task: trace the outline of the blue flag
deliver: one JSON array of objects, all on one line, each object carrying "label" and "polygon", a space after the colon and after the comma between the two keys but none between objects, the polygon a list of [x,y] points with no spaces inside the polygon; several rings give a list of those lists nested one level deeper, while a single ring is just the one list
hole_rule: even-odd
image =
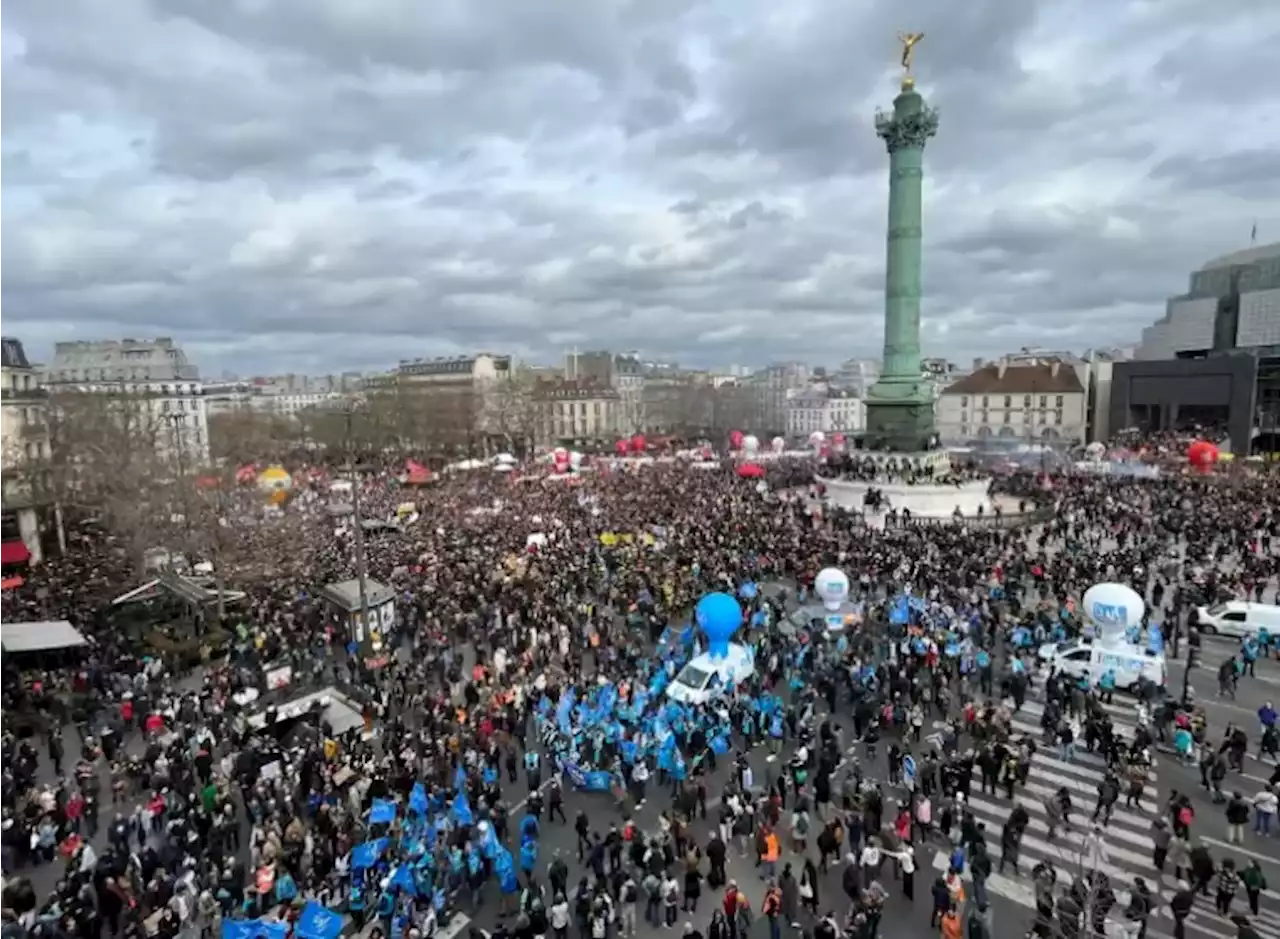
[{"label": "blue flag", "polygon": [[453,789],[460,792],[466,789],[466,782],[467,778],[465,770],[460,763],[455,770],[453,785]]},{"label": "blue flag", "polygon": [[344,918],[342,914],[326,908],[317,901],[313,900],[308,902],[302,911],[295,926],[296,939],[337,939],[342,931]]},{"label": "blue flag", "polygon": [[461,826],[471,826],[474,822],[474,817],[467,797],[465,793],[459,792],[454,800],[451,813],[455,822]]},{"label": "blue flag", "polygon": [[396,867],[387,884],[388,889],[399,888],[411,896],[418,896],[417,885],[410,866],[401,864]]},{"label": "blue flag", "polygon": [[351,852],[351,868],[357,870],[373,867],[387,846],[388,840],[386,837],[358,844]]},{"label": "blue flag", "polygon": [[397,806],[393,801],[384,799],[375,799],[370,810],[369,819],[370,824],[385,824],[393,822],[397,815]]},{"label": "blue flag", "polygon": [[428,806],[428,801],[423,783],[421,782],[416,782],[413,787],[408,800],[409,809],[413,814],[422,815],[426,814]]}]

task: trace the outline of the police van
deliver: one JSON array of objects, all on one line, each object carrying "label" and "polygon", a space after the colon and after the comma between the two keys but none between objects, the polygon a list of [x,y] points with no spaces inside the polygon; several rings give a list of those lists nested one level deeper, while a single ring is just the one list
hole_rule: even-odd
[{"label": "police van", "polygon": [[1101,640],[1084,638],[1061,644],[1048,644],[1040,648],[1039,655],[1042,664],[1056,672],[1077,678],[1084,677],[1095,686],[1106,672],[1113,671],[1117,690],[1136,691],[1140,678],[1144,677],[1159,687],[1164,687],[1167,679],[1166,664],[1164,654],[1139,645],[1122,642],[1105,642]]}]

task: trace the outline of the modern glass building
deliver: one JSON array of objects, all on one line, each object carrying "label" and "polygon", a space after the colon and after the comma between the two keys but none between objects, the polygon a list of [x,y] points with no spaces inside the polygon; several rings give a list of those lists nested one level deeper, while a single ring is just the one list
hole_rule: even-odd
[{"label": "modern glass building", "polygon": [[1154,360],[1203,357],[1215,351],[1280,349],[1280,242],[1235,252],[1211,261],[1192,274],[1188,293],[1168,299],[1165,316],[1145,330],[1135,357],[1140,360]]},{"label": "modern glass building", "polygon": [[1171,429],[1197,426],[1222,432],[1236,453],[1280,451],[1280,272],[1280,242],[1231,253],[1209,262],[1191,275],[1188,292],[1168,299],[1165,316],[1145,330],[1133,362],[1117,363],[1113,371],[1110,414],[1112,428],[1135,426],[1153,429]]}]

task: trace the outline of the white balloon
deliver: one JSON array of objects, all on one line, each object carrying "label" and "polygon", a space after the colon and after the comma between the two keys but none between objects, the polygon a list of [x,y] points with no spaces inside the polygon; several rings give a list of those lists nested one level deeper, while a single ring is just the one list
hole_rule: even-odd
[{"label": "white balloon", "polygon": [[785,444],[785,439],[780,436],[775,436],[771,442],[772,448],[775,453],[780,453],[784,450]]},{"label": "white balloon", "polygon": [[830,611],[837,611],[848,595],[850,587],[849,579],[844,572],[836,568],[826,568],[819,572],[814,582],[814,592],[822,601],[825,608]]},{"label": "white balloon", "polygon": [[809,444],[816,446],[822,444],[826,439],[825,434],[821,431],[814,431],[809,437]]},{"label": "white balloon", "polygon": [[1082,603],[1085,617],[1097,627],[1104,636],[1121,636],[1130,628],[1141,624],[1145,610],[1145,602],[1139,594],[1127,585],[1116,583],[1103,583],[1092,586],[1085,594]]},{"label": "white balloon", "polygon": [[747,453],[755,453],[759,447],[759,441],[757,437],[753,435],[747,435],[742,442],[743,450]]},{"label": "white balloon", "polygon": [[571,467],[576,470],[580,467],[583,459],[583,454],[577,451],[572,451],[569,455],[568,460]]}]

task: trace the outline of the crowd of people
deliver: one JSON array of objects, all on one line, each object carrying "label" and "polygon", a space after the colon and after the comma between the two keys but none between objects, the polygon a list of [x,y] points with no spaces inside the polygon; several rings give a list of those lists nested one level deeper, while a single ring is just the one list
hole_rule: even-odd
[{"label": "crowd of people", "polygon": [[[876,937],[893,880],[911,902],[918,861],[912,846],[939,833],[963,850],[953,870],[933,883],[932,916],[947,938],[989,935],[984,834],[963,805],[975,772],[1015,794],[1034,740],[1013,736],[1001,717],[1035,681],[1008,642],[1013,629],[1061,624],[1089,585],[1119,578],[1140,588],[1178,636],[1199,598],[1248,595],[1274,582],[1280,493],[1271,474],[1166,475],[1156,480],[1012,476],[1009,491],[1053,500],[1053,517],[1034,528],[902,527],[871,533],[854,514],[826,511],[810,461],[771,463],[765,485],[672,464],[585,475],[581,485],[523,483],[481,471],[408,493],[384,470],[354,481],[369,517],[388,517],[412,498],[418,521],[374,539],[335,533],[327,490],[338,470],[317,466],[280,515],[230,526],[242,543],[220,546],[220,580],[247,594],[224,618],[233,639],[226,659],[193,669],[112,628],[103,610],[138,578],[130,547],[104,529],[73,533],[68,555],[43,564],[3,597],[4,619],[66,619],[94,640],[87,653],[60,662],[4,663],[3,826],[6,925],[57,937],[174,936],[227,923],[253,923],[252,939],[286,923],[300,939],[329,939],[332,922],[375,922],[385,935],[428,937],[456,911],[474,911],[492,894],[503,908],[497,936],[633,936],[640,919],[708,939],[739,939],[758,916],[777,930],[801,922],[819,939]],[[699,596],[779,583],[784,591],[744,598],[744,639],[755,646],[756,673],[719,700],[669,713],[646,679],[678,667],[654,649],[664,630],[682,628]],[[316,719],[274,737],[244,721],[243,693],[284,662],[296,687],[342,687],[364,712],[362,724],[342,731]],[[369,577],[395,588],[398,617],[390,655],[371,663],[334,624],[318,595],[323,585],[355,577],[362,561]],[[542,826],[567,823],[558,734],[616,778],[612,821],[574,817],[582,869],[575,883],[565,858],[540,856]],[[789,595],[806,598],[822,568],[847,570],[864,628],[835,642],[802,641],[780,629]],[[1091,689],[1041,688],[1064,718],[1046,723],[1044,743],[1058,745],[1077,717],[1115,766],[1116,798],[1138,782],[1145,742],[1110,735]],[[1041,922],[1082,916],[1071,885],[1035,870]],[[914,794],[896,803],[903,756],[914,753],[920,769]],[[588,713],[587,688],[609,687],[614,723]],[[1210,863],[1220,896],[1255,874]],[[760,888],[725,872],[735,850],[759,870]],[[922,741],[925,717],[954,721],[941,741]],[[1185,806],[1171,799],[1169,857],[1174,857]],[[1206,867],[1192,856],[1176,868],[1199,890]],[[1134,889],[1123,915],[1143,922],[1151,911]],[[43,714],[24,736],[10,732],[10,715]],[[1000,841],[1015,859],[1019,828],[1015,810]],[[710,922],[697,920],[704,888],[718,892]],[[842,898],[821,889],[831,868],[839,867]],[[888,754],[888,780],[877,780],[877,745]],[[258,515],[252,491],[230,502]],[[728,787],[710,781],[722,762],[730,766]],[[975,897],[967,904],[959,872],[968,869]],[[915,598],[905,619],[894,614],[905,593]],[[645,804],[661,813],[642,825]]]}]

